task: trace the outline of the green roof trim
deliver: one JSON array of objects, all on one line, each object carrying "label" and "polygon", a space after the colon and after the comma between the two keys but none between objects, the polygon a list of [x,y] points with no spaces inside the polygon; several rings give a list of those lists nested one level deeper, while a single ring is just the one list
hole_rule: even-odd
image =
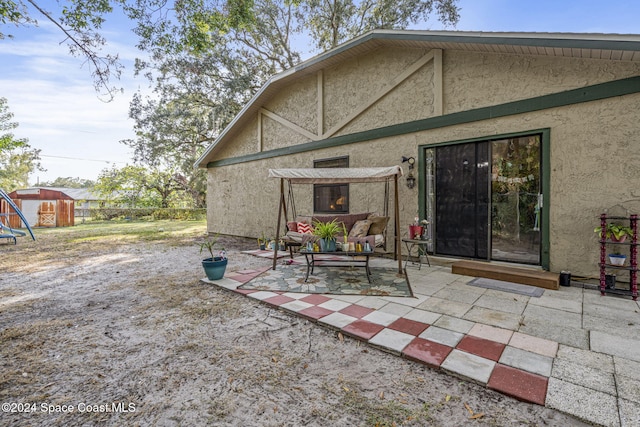
[{"label": "green roof trim", "polygon": [[207,168],[212,168],[278,157],[377,139],[402,135],[423,131],[496,118],[510,116],[577,104],[615,97],[633,94],[640,92],[640,76],[618,80],[518,101],[438,116],[335,137],[257,153],[219,160],[207,163]]}]

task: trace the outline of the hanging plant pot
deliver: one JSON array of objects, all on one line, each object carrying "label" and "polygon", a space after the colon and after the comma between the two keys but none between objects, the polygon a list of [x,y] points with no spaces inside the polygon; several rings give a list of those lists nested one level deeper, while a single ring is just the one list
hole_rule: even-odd
[{"label": "hanging plant pot", "polygon": [[223,278],[226,268],[228,260],[227,258],[216,257],[214,258],[207,258],[202,261],[202,265],[204,269],[206,275],[209,280],[219,280]]},{"label": "hanging plant pot", "polygon": [[624,265],[626,261],[626,255],[618,254],[609,254],[609,260],[611,265],[618,266],[624,266]]}]

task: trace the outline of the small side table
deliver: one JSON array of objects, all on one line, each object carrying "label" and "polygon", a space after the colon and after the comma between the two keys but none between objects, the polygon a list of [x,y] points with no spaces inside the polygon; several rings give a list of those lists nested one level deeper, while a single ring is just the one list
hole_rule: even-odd
[{"label": "small side table", "polygon": [[418,249],[418,260],[419,270],[421,269],[422,261],[421,262],[420,251],[425,255],[429,268],[430,267],[430,263],[427,252],[427,246],[432,240],[412,239],[406,238],[402,238],[402,242],[404,242],[407,249],[407,253],[405,263],[405,271],[412,251],[416,246]]}]

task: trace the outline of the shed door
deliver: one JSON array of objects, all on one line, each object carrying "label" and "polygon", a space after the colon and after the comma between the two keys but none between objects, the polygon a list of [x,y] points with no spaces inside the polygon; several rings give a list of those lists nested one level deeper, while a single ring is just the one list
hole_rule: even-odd
[{"label": "shed door", "polygon": [[40,204],[38,214],[38,226],[43,227],[56,227],[56,203],[52,201],[42,201]]},{"label": "shed door", "polygon": [[[38,214],[40,202],[39,200],[22,200],[21,210],[29,225],[33,227],[38,225]],[[21,226],[24,227],[24,225]]]}]

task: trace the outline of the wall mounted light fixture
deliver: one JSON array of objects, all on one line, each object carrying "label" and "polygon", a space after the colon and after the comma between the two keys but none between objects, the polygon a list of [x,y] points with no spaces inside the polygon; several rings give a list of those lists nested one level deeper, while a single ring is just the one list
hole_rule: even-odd
[{"label": "wall mounted light fixture", "polygon": [[403,163],[407,162],[409,171],[406,178],[406,183],[408,188],[410,189],[414,188],[416,181],[416,180],[413,174],[413,170],[415,162],[415,158],[413,157],[407,157],[403,156],[402,159],[402,163]]}]

